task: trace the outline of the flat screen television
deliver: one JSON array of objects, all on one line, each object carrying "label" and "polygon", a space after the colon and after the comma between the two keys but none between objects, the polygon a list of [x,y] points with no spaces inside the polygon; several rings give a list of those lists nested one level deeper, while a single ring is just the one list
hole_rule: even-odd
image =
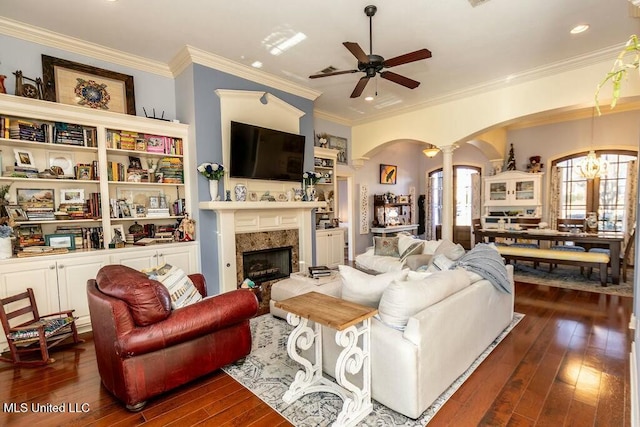
[{"label": "flat screen television", "polygon": [[302,181],[305,145],[305,136],[261,127],[253,125],[232,121],[230,132],[230,164],[229,173],[232,178],[242,178],[285,181]]}]

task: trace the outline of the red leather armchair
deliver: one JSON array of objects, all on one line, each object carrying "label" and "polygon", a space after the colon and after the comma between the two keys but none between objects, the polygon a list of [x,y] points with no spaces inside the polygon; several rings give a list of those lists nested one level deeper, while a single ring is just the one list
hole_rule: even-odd
[{"label": "red leather armchair", "polygon": [[[87,292],[98,368],[103,385],[132,411],[141,410],[149,399],[246,356],[251,351],[251,339],[249,319],[257,313],[258,303],[253,293],[247,290],[238,290],[212,297],[182,308],[171,310],[169,293],[162,284],[131,268],[119,265],[108,265],[100,269],[96,278],[88,281]],[[202,295],[207,296],[204,276],[197,274],[189,276]]]}]

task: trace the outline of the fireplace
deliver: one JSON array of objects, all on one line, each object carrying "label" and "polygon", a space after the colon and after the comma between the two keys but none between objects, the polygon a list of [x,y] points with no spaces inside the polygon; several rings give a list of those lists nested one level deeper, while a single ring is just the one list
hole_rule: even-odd
[{"label": "fireplace", "polygon": [[245,278],[248,278],[259,285],[265,282],[279,279],[289,277],[292,271],[292,245],[286,247],[272,248],[247,252],[243,252],[242,257],[243,273]]}]

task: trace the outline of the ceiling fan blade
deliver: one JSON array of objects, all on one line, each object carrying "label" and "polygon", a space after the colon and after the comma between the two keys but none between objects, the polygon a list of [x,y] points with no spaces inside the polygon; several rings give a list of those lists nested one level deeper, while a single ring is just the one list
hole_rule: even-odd
[{"label": "ceiling fan blade", "polygon": [[332,76],[344,74],[348,74],[355,73],[359,71],[360,70],[350,70],[338,71],[326,73],[318,74],[309,76],[310,79],[320,78],[330,76]]},{"label": "ceiling fan blade", "polygon": [[428,49],[422,49],[417,51],[416,51],[395,57],[384,61],[384,67],[392,67],[420,60],[425,59],[431,58],[432,54]]},{"label": "ceiling fan blade", "polygon": [[355,98],[359,97],[362,93],[368,82],[370,78],[366,76],[360,79],[353,91],[350,97]]},{"label": "ceiling fan blade", "polygon": [[365,52],[362,49],[357,43],[351,42],[344,42],[343,45],[356,57],[359,62],[364,63],[368,63],[369,59]]},{"label": "ceiling fan blade", "polygon": [[411,79],[393,72],[388,71],[380,72],[380,76],[383,78],[411,89],[417,88],[420,84],[420,82]]}]

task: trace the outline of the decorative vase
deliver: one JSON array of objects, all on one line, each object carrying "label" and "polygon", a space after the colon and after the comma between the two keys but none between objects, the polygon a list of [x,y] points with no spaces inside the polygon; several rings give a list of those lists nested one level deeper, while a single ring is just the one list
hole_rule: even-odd
[{"label": "decorative vase", "polygon": [[219,200],[219,188],[218,184],[219,184],[218,180],[209,180],[209,190],[211,198],[211,201],[215,201]]},{"label": "decorative vase", "polygon": [[235,200],[241,202],[242,202],[246,201],[247,193],[247,189],[245,185],[241,184],[237,184],[235,187]]},{"label": "decorative vase", "polygon": [[12,243],[11,238],[7,237],[5,238],[0,238],[0,259],[7,259],[12,257]]},{"label": "decorative vase", "polygon": [[309,201],[315,201],[316,192],[314,187],[311,183],[310,185],[308,185],[305,191],[306,191],[306,200]]}]

